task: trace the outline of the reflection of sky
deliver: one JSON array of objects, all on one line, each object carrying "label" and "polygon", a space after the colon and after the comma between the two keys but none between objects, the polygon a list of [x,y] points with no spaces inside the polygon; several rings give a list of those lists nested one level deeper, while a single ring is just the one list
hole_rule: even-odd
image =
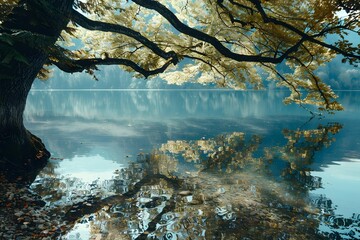
[{"label": "reflection of sky", "polygon": [[[59,118],[74,117],[82,118],[84,120],[109,120],[110,122],[114,120],[127,120],[131,126],[131,121],[139,119],[142,120],[161,120],[178,118],[182,119],[187,118],[205,118],[228,119],[251,117],[259,118],[270,117],[276,115],[297,115],[306,116],[307,112],[296,104],[286,105],[282,103],[283,98],[289,95],[286,91],[262,91],[254,92],[232,91],[177,91],[173,90],[165,91],[144,91],[134,90],[120,91],[109,90],[83,91],[75,90],[73,91],[31,91],[29,95],[25,113],[26,120],[32,121],[44,117],[48,118],[55,117]],[[336,114],[341,116],[346,115],[347,117],[355,113],[360,111],[360,107],[357,103],[360,99],[358,92],[338,92],[340,97],[338,101],[344,104],[346,111]]]},{"label": "reflection of sky", "polygon": [[59,162],[57,169],[57,174],[62,175],[68,178],[77,178],[81,179],[85,183],[90,183],[96,180],[100,180],[101,181],[111,179],[115,170],[120,168],[121,164],[113,161],[109,161],[103,157],[99,155],[87,156],[79,156],[75,155],[72,159],[65,159]]},{"label": "reflection of sky", "polygon": [[[93,154],[101,154],[104,158],[124,162],[124,156],[130,155],[134,156],[141,151],[148,151],[169,139],[181,139],[190,140],[213,137],[224,132],[239,131],[254,132],[263,134],[269,131],[269,125],[275,125],[267,120],[267,116],[282,115],[301,115],[307,112],[296,106],[283,106],[282,97],[287,93],[281,92],[258,92],[254,93],[231,91],[78,91],[74,91],[34,91],[30,93],[25,112],[25,125],[43,139],[50,150],[56,157],[71,158],[75,155],[87,155],[91,150]],[[281,121],[278,116],[269,120]],[[302,118],[307,120],[307,114]],[[95,146],[98,152],[94,152]]]},{"label": "reflection of sky", "polygon": [[[138,153],[148,152],[169,140],[197,140],[203,138],[209,139],[223,133],[242,132],[262,135],[262,147],[278,145],[282,145],[287,142],[282,133],[282,129],[315,129],[319,124],[326,125],[330,122],[338,121],[344,125],[339,134],[335,135],[336,141],[328,148],[323,149],[315,154],[316,159],[313,168],[322,171],[314,174],[323,178],[325,189],[317,190],[333,200],[334,204],[339,206],[339,212],[349,213],[353,211],[360,212],[356,200],[360,200],[359,194],[354,192],[358,187],[360,178],[356,173],[360,172],[360,162],[343,162],[345,158],[360,158],[359,132],[360,92],[340,92],[340,100],[344,105],[346,110],[333,116],[326,116],[323,120],[313,119],[310,123],[304,124],[310,118],[309,114],[298,106],[286,106],[281,102],[286,92],[192,91],[96,91],[92,92],[78,91],[49,92],[35,91],[30,93],[25,114],[25,124],[30,131],[42,138],[54,157],[64,158],[56,170],[60,174],[81,178],[85,183],[97,179],[111,179],[113,171],[135,160]],[[339,165],[330,165],[336,161]]]},{"label": "reflection of sky", "polygon": [[336,165],[331,165],[326,168],[323,172],[314,172],[313,175],[321,177],[323,184],[323,188],[318,189],[312,192],[318,194],[322,194],[331,199],[334,204],[337,205],[335,213],[343,215],[346,217],[351,217],[353,213],[360,213],[360,190],[359,192],[360,180],[359,174],[360,172],[360,159],[343,159],[345,160],[340,162],[336,162],[335,161]]},{"label": "reflection of sky", "polygon": [[[25,123],[28,128],[43,139],[50,150],[57,157],[72,159],[76,155],[82,156],[90,154],[94,155],[99,154],[106,159],[124,163],[130,159],[123,159],[130,155],[134,156],[141,151],[149,151],[160,144],[173,139],[195,140],[203,137],[210,138],[222,133],[237,131],[265,135],[270,135],[270,142],[283,142],[282,129],[287,128],[293,130],[302,126],[309,118],[308,112],[295,105],[286,106],[282,103],[282,99],[287,93],[274,91],[268,92],[208,91],[138,91],[36,91],[30,93],[25,112]],[[348,146],[357,143],[348,138],[349,133],[353,138],[359,130],[356,123],[360,110],[360,92],[340,92],[340,100],[344,105],[346,110],[333,116],[328,116],[322,121],[314,120],[304,127],[316,128],[318,124],[326,125],[328,121],[339,121],[346,124],[340,134],[341,138],[336,140],[343,150]],[[339,153],[335,145],[332,150]],[[340,156],[335,157],[331,161],[338,160]]]}]

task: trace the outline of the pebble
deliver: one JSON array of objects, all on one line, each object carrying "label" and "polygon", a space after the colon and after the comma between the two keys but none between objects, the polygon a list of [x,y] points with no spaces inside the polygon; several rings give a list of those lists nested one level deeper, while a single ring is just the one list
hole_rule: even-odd
[{"label": "pebble", "polygon": [[14,215],[18,217],[22,216],[24,214],[21,210],[20,212],[16,212]]},{"label": "pebble", "polygon": [[42,230],[44,230],[46,228],[43,224],[39,224],[37,227]]},{"label": "pebble", "polygon": [[25,186],[19,186],[19,184],[8,182],[0,176],[0,239],[11,239],[28,240],[37,239],[35,240],[56,239],[54,232],[49,230],[54,229],[65,226],[66,229],[65,223],[59,223],[58,215],[58,211],[50,215],[49,212],[55,212],[49,207],[45,207],[39,196],[33,193]]},{"label": "pebble", "polygon": [[185,191],[180,191],[178,194],[182,196],[185,196],[192,195],[192,192],[187,190],[183,190]]},{"label": "pebble", "polygon": [[10,201],[14,198],[14,194],[12,193],[10,193],[8,199]]}]

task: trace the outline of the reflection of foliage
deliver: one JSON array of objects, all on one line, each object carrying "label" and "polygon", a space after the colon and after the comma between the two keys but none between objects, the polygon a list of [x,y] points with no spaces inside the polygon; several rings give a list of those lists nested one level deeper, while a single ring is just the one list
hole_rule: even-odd
[{"label": "reflection of foliage", "polygon": [[283,135],[287,140],[287,144],[283,146],[264,147],[262,155],[259,150],[259,146],[261,143],[261,137],[255,135],[247,138],[244,133],[238,132],[219,136],[213,139],[192,141],[188,142],[184,141],[171,141],[161,146],[159,150],[165,154],[169,153],[177,158],[182,157],[188,162],[194,162],[202,171],[217,170],[222,170],[228,173],[246,168],[251,168],[257,171],[268,171],[267,168],[272,162],[278,158],[287,163],[287,168],[284,169],[284,175],[288,175],[297,172],[303,176],[308,176],[309,166],[313,161],[315,152],[320,150],[324,147],[328,147],[335,140],[332,136],[339,132],[342,127],[339,123],[335,123],[324,126],[319,125],[317,129],[303,130],[289,130],[287,129],[283,130]]},{"label": "reflection of foliage", "polygon": [[[310,184],[308,179],[313,180],[312,187],[321,181],[309,175],[308,167],[312,162],[315,151],[319,151],[322,147],[330,145],[333,140],[330,135],[338,132],[342,126],[335,124],[312,130],[283,131],[289,143],[282,147],[265,148],[263,157],[260,153],[261,138],[257,136],[248,137],[243,133],[235,133],[222,135],[213,139],[193,141],[170,141],[162,146],[151,155],[143,159],[150,172],[164,174],[170,176],[177,175],[185,179],[182,191],[177,193],[174,211],[164,214],[160,219],[156,228],[148,235],[160,239],[203,239],[214,238],[239,239],[239,237],[262,238],[269,236],[286,239],[290,237],[301,239],[314,238],[322,238],[316,234],[317,222],[316,218],[317,212],[306,199],[306,188],[299,192],[291,190],[293,184],[298,185]],[[292,174],[286,170],[291,165],[291,159],[303,156],[304,151],[312,152],[297,170],[306,172],[307,182],[285,176],[284,179],[297,181],[280,182],[272,180],[271,164],[275,161],[269,157],[278,157],[285,162],[283,173]],[[136,200],[141,217],[137,222],[137,228],[133,232],[134,237],[145,230],[141,226],[149,223],[143,217],[149,218],[154,217],[140,202],[145,200],[141,197]],[[186,166],[192,163],[195,167],[192,171],[182,172],[182,159],[186,161]],[[147,193],[149,202],[154,198],[170,199],[163,195]],[[163,185],[153,188],[160,189],[168,193],[172,190]],[[141,194],[147,194],[145,189]]]},{"label": "reflection of foliage", "polygon": [[283,130],[284,137],[288,139],[288,144],[284,148],[283,153],[281,157],[288,161],[293,165],[295,165],[291,168],[296,169],[298,164],[294,161],[301,161],[300,166],[310,164],[316,151],[320,151],[322,147],[326,147],[330,146],[335,139],[330,136],[337,134],[341,129],[342,125],[335,123],[325,127],[320,125],[317,129],[307,130],[298,130],[293,131],[287,129]]},{"label": "reflection of foliage", "polygon": [[161,146],[160,151],[182,156],[188,162],[200,163],[204,166],[201,167],[202,171],[211,169],[214,170],[224,170],[229,173],[237,169],[243,168],[253,162],[257,162],[253,156],[253,154],[257,149],[260,142],[260,137],[256,136],[252,137],[249,142],[246,142],[245,134],[240,132],[236,132],[228,135],[221,135],[214,139],[207,140],[203,139],[201,140],[188,142],[182,141],[171,141]]},{"label": "reflection of foliage", "polygon": [[310,172],[309,166],[313,163],[315,152],[320,151],[324,147],[328,147],[336,140],[333,136],[341,130],[342,125],[336,123],[335,123],[324,126],[319,125],[317,129],[305,130],[289,130],[287,129],[283,130],[283,134],[288,141],[284,147],[280,148],[276,148],[276,151],[268,149],[267,154],[273,158],[276,155],[288,163],[287,168],[283,169],[283,175],[287,178],[294,178],[298,180],[300,184],[312,188],[317,188],[321,186],[318,179],[310,176]]},{"label": "reflection of foliage", "polygon": [[[141,189],[134,201],[119,204],[116,208],[112,208],[100,222],[107,223],[108,231],[115,235],[125,231],[136,239],[144,239],[148,237],[158,239],[207,239],[212,238],[239,239],[240,237],[261,238],[265,237],[307,239],[315,238],[322,239],[316,234],[318,223],[317,217],[318,209],[308,202],[307,192],[306,188],[300,188],[307,184],[314,186],[320,186],[321,179],[311,177],[308,169],[313,160],[314,153],[323,147],[330,145],[333,140],[330,135],[338,132],[342,126],[334,124],[312,130],[298,130],[294,131],[284,130],[284,137],[289,140],[285,146],[265,148],[261,153],[261,136],[248,136],[242,132],[220,135],[213,139],[203,139],[195,141],[170,141],[159,148],[150,155],[139,155],[139,161],[147,174],[162,174],[171,177],[175,175],[184,180],[181,190],[175,191],[165,182],[161,181]],[[276,158],[284,162],[282,170],[284,182],[273,180],[274,174],[271,169],[272,164],[276,163]],[[295,158],[301,159],[306,151],[310,153],[293,171],[288,171]],[[295,170],[306,174],[298,178],[291,177]],[[127,217],[127,221],[119,222],[115,216]],[[164,212],[165,207],[174,207]],[[138,171],[130,170],[132,174]],[[157,227],[150,227],[151,223]],[[194,168],[188,167],[194,164]],[[184,166],[188,171],[184,172]]]},{"label": "reflection of foliage", "polygon": [[[92,238],[102,239],[248,239],[320,239],[324,236],[331,239],[337,239],[333,236],[356,236],[359,220],[356,214],[351,219],[333,215],[332,201],[322,196],[314,198],[309,196],[307,189],[321,187],[321,180],[311,176],[309,171],[316,152],[329,145],[335,140],[332,136],[341,130],[341,124],[332,124],[309,130],[283,130],[287,142],[282,146],[260,148],[265,140],[258,136],[251,136],[238,132],[220,135],[212,139],[201,139],[197,141],[169,141],[151,154],[138,154],[138,161],[125,168],[115,170],[113,179],[103,182],[97,180],[89,184],[85,184],[78,180],[56,176],[51,165],[32,186],[32,191],[37,192],[47,204],[34,214],[45,213],[49,215],[46,219],[49,223],[57,223],[57,228],[44,224],[39,236],[58,236],[67,232],[69,237],[75,232],[69,230],[84,223],[90,226]],[[274,168],[283,175],[279,180]],[[322,225],[322,231],[317,229]]]}]

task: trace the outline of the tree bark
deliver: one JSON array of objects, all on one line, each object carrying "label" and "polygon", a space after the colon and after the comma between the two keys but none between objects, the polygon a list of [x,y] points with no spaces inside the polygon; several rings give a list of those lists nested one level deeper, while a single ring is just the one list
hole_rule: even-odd
[{"label": "tree bark", "polygon": [[[0,25],[0,34],[8,36],[10,40],[0,42],[2,49],[0,61],[0,169],[9,174],[17,172],[24,174],[35,171],[40,167],[44,166],[50,155],[41,140],[25,129],[23,122],[23,114],[25,107],[27,97],[33,82],[39,72],[48,59],[49,48],[53,47],[61,32],[65,28],[69,21],[68,16],[72,8],[74,0],[29,0],[20,2]],[[26,34],[24,39],[19,38],[19,34]],[[9,56],[17,56],[10,59]]]}]

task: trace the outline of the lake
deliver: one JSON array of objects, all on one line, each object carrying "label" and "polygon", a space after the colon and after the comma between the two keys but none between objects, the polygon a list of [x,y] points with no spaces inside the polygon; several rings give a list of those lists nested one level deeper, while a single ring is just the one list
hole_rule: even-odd
[{"label": "lake", "polygon": [[30,186],[31,191],[41,197],[47,210],[63,220],[59,222],[58,238],[65,239],[322,239],[360,239],[360,233],[360,92],[339,92],[339,101],[344,104],[345,110],[334,115],[312,116],[308,111],[296,105],[283,105],[282,100],[288,93],[279,91],[157,90],[54,90],[50,91],[31,91],[25,111],[25,125],[34,134],[41,138],[53,157]]}]

